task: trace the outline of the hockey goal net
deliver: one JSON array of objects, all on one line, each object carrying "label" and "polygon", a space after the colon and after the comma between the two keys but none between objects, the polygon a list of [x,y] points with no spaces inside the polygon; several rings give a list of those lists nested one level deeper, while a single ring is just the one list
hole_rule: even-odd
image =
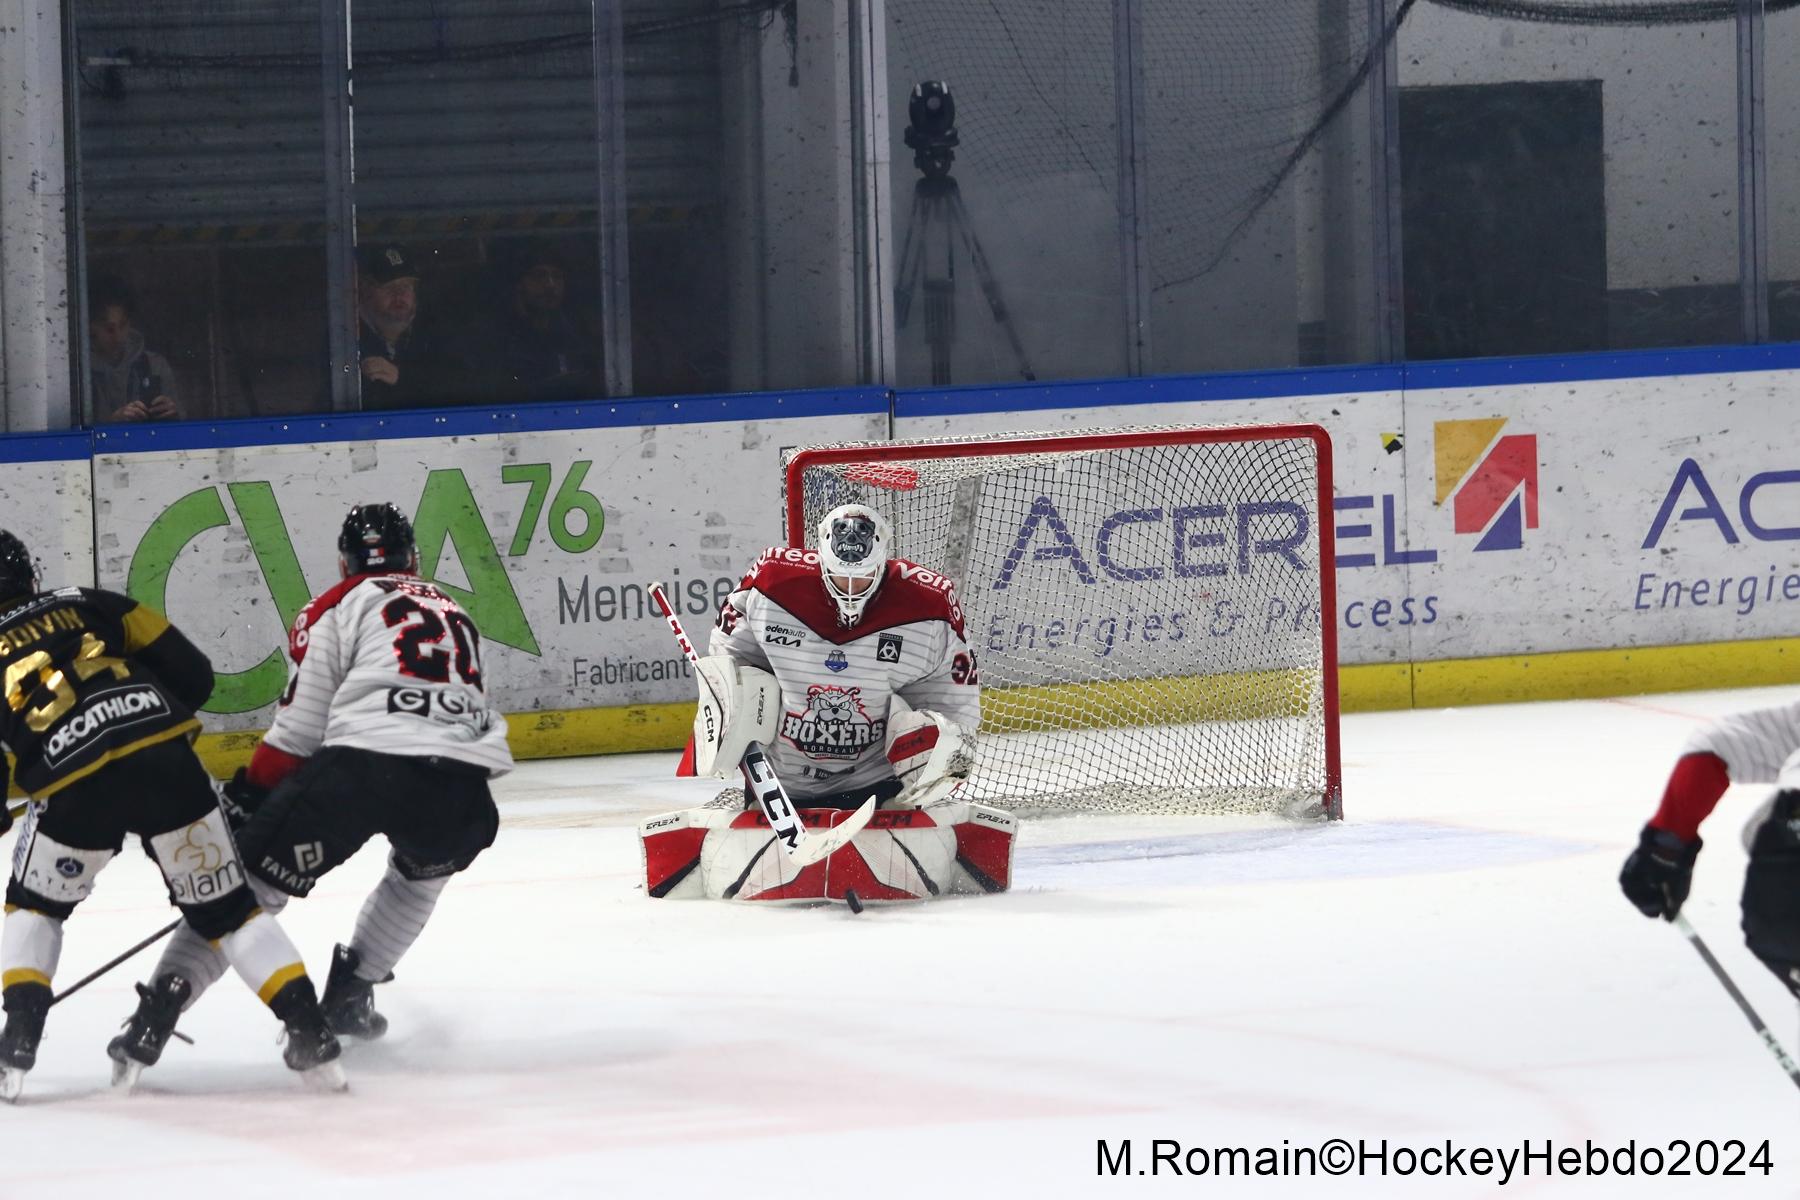
[{"label": "hockey goal net", "polygon": [[786,528],[789,545],[809,547],[821,516],[840,503],[862,502],[881,510],[894,526],[893,554],[947,574],[958,588],[983,689],[983,719],[967,798],[1006,807],[1152,813],[1266,812],[1315,817],[1341,815],[1329,438],[1317,425],[1167,428],[802,447],[785,452]]}]

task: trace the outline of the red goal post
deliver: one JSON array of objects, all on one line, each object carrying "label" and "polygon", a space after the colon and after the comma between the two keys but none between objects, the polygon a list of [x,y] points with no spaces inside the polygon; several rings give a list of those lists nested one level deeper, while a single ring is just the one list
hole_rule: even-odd
[{"label": "red goal post", "polygon": [[957,583],[983,685],[983,717],[969,799],[1011,807],[1136,812],[1278,812],[1289,816],[1342,817],[1331,445],[1324,428],[1308,424],[1146,428],[799,447],[784,451],[785,519],[789,545],[809,548],[822,515],[840,503],[867,502],[895,526],[893,554],[939,571]]}]

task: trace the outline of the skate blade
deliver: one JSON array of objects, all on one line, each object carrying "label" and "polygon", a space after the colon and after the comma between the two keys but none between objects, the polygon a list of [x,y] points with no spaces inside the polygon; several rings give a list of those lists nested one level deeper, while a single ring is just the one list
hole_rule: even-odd
[{"label": "skate blade", "polygon": [[25,1072],[9,1067],[0,1067],[0,1100],[9,1103],[16,1102],[22,1091]]},{"label": "skate blade", "polygon": [[340,1062],[335,1059],[300,1072],[301,1078],[308,1090],[321,1093],[332,1093],[346,1091],[348,1086],[347,1078]]},{"label": "skate blade", "polygon": [[115,1091],[129,1092],[134,1089],[144,1069],[144,1064],[128,1058],[122,1060],[112,1060],[112,1086]]}]

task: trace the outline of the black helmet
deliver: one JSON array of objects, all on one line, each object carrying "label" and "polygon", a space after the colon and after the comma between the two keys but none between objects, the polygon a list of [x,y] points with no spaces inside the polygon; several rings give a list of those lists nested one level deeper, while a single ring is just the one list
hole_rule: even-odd
[{"label": "black helmet", "polygon": [[16,535],[0,529],[0,599],[9,599],[34,594],[38,589],[38,572],[28,549]]},{"label": "black helmet", "polygon": [[391,503],[356,505],[345,518],[338,541],[342,567],[345,576],[368,573],[413,571],[416,566],[416,552],[412,525],[405,515]]}]

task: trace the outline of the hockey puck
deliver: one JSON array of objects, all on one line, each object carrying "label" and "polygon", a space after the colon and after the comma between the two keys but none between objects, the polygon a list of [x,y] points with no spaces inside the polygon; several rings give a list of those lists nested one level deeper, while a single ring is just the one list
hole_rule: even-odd
[{"label": "hockey puck", "polygon": [[853,914],[860,914],[863,910],[863,905],[861,901],[854,891],[847,889],[844,895],[846,903]]}]

